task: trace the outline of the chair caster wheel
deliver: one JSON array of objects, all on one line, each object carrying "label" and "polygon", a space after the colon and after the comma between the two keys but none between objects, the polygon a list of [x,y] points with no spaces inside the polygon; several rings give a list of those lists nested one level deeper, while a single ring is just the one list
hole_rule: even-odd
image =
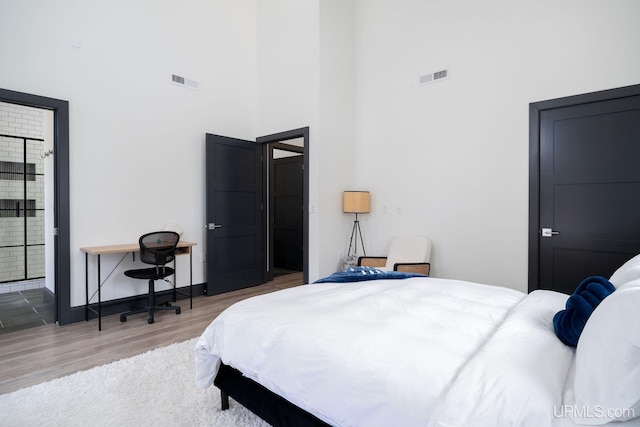
[{"label": "chair caster wheel", "polygon": [[177,309],[176,307],[176,314],[180,314],[181,312],[181,310],[179,306]]},{"label": "chair caster wheel", "polygon": [[148,321],[149,324],[153,324],[154,323],[154,319],[153,318],[149,318]]},{"label": "chair caster wheel", "polygon": [[127,319],[126,316],[120,316],[120,322],[126,322]]}]

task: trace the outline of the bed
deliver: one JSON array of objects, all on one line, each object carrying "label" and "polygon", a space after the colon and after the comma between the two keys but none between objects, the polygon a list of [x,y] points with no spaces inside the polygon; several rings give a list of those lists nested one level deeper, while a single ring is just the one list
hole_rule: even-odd
[{"label": "bed", "polygon": [[224,408],[230,396],[273,425],[390,426],[559,426],[601,424],[617,420],[616,425],[639,425],[636,415],[640,415],[640,333],[637,308],[640,304],[640,257],[622,266],[610,279],[617,289],[602,301],[586,323],[577,348],[563,344],[554,332],[553,317],[566,307],[568,295],[542,289],[526,294],[508,288],[431,277],[385,278],[376,280],[318,283],[300,286],[244,300],[228,308],[207,327],[196,343],[196,385],[202,389],[214,384],[221,389]]}]

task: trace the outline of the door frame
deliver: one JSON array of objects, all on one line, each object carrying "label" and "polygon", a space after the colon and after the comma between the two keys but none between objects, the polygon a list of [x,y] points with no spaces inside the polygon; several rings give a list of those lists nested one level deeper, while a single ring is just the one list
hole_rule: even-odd
[{"label": "door frame", "polygon": [[70,287],[70,228],[69,165],[69,106],[67,101],[3,89],[0,89],[0,101],[53,111],[54,131],[53,139],[54,181],[54,194],[53,223],[54,229],[58,231],[54,236],[55,305],[56,319],[59,325],[71,324]]},{"label": "door frame", "polygon": [[[299,138],[303,138],[304,143],[303,150],[303,165],[304,169],[303,174],[303,282],[308,284],[309,270],[309,214],[308,210],[309,202],[309,127],[305,127],[258,137],[255,141],[263,146],[263,159],[269,159],[269,144],[277,143]],[[270,225],[270,214],[268,209],[265,209],[266,215],[265,215],[268,227],[265,227],[263,233],[263,247],[266,254],[270,244],[267,236],[267,230]],[[263,282],[267,282],[272,272],[265,255],[263,258]],[[267,186],[271,184],[269,177],[265,176],[263,187],[263,205],[267,207]],[[272,230],[270,236],[273,236]]]},{"label": "door frame", "polygon": [[555,109],[640,95],[640,85],[635,85],[560,98],[537,102],[529,103],[529,224],[528,237],[529,243],[528,258],[528,292],[540,289],[539,277],[540,257],[540,232],[541,228],[540,219],[540,134],[541,115],[544,111]]}]

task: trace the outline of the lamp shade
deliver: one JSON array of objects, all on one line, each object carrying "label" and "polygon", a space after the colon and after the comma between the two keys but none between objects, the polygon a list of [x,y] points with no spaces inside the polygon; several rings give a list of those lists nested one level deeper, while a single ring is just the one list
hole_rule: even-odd
[{"label": "lamp shade", "polygon": [[370,213],[370,191],[344,191],[343,194],[343,213]]}]

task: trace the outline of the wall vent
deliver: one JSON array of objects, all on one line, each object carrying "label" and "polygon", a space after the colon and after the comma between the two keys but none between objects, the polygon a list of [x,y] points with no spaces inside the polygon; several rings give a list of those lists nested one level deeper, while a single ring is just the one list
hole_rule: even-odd
[{"label": "wall vent", "polygon": [[438,71],[418,76],[418,86],[420,86],[444,80],[448,78],[448,69]]},{"label": "wall vent", "polygon": [[199,84],[197,81],[183,77],[178,75],[172,74],[172,82],[178,85],[189,88],[194,89],[199,89]]}]

